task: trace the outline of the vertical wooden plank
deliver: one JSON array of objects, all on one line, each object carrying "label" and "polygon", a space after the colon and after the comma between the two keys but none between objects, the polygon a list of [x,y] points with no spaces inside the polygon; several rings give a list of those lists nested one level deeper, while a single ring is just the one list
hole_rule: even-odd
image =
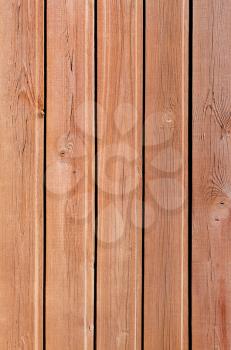
[{"label": "vertical wooden plank", "polygon": [[193,323],[193,349],[231,349],[231,257],[230,220],[231,198],[230,194],[231,182],[231,143],[230,134],[231,130],[230,107],[231,81],[231,43],[230,39],[231,27],[231,2],[227,0],[207,0],[203,1],[195,0],[194,5],[193,65],[193,267],[193,289],[192,293],[193,299],[192,309]]},{"label": "vertical wooden plank", "polygon": [[43,1],[8,1],[0,0],[0,11],[1,15],[0,28],[0,166],[0,221],[1,225],[0,244],[0,348],[4,350],[9,349],[42,349],[42,280],[43,192],[43,126],[44,122],[43,115]]},{"label": "vertical wooden plank", "polygon": [[188,349],[187,326],[188,322],[187,313],[187,206],[186,200],[187,193],[187,92],[188,6],[187,0],[168,0],[146,1],[146,44],[145,125],[145,239],[144,300],[144,349]]},{"label": "vertical wooden plank", "polygon": [[98,48],[97,52],[98,64],[97,100],[98,104],[97,116],[98,130],[98,236],[97,263],[97,349],[141,349],[141,254],[142,244],[141,226],[142,206],[141,202],[142,190],[142,32],[143,5],[141,0],[127,0],[123,1],[99,0],[97,13],[98,33]]},{"label": "vertical wooden plank", "polygon": [[93,315],[94,243],[94,113],[94,2],[90,0],[68,0],[64,1],[48,0],[47,5],[47,112],[47,248],[46,339],[47,349],[93,349]]}]

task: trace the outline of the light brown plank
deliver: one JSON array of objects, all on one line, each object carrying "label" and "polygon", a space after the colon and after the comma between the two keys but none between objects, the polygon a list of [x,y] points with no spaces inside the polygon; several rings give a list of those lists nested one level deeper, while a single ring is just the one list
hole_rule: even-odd
[{"label": "light brown plank", "polygon": [[14,349],[26,349],[35,350],[42,349],[42,267],[43,205],[43,180],[43,127],[44,123],[43,112],[43,1],[8,1],[0,0],[0,11],[1,15],[0,28],[0,152],[0,303],[0,346],[1,350]]},{"label": "light brown plank", "polygon": [[47,111],[47,247],[46,342],[47,350],[59,349],[88,350],[93,349],[93,317],[94,241],[94,114],[94,32],[94,16],[93,1],[77,0],[58,1],[54,0],[47,0],[47,7]]},{"label": "light brown plank", "polygon": [[187,208],[187,77],[188,2],[183,0],[158,1],[146,1],[146,51],[145,130],[145,253],[144,298],[144,346],[145,350],[154,349],[188,349],[187,318]]},{"label": "light brown plank", "polygon": [[210,349],[231,349],[231,243],[230,239],[231,201],[230,191],[231,185],[231,141],[230,136],[231,128],[230,107],[231,85],[231,43],[230,39],[231,27],[231,2],[227,0],[207,0],[203,1],[195,0],[194,5],[193,65],[193,267],[193,302],[192,307],[193,325],[193,349],[199,350]]},{"label": "light brown plank", "polygon": [[141,203],[142,187],[142,76],[142,1],[136,0],[115,1],[111,0],[99,0],[97,13],[98,33],[98,81],[97,85],[98,93],[98,110],[97,114],[98,132],[98,237],[97,264],[97,349],[141,349],[141,250],[142,246],[141,225],[142,207]]}]

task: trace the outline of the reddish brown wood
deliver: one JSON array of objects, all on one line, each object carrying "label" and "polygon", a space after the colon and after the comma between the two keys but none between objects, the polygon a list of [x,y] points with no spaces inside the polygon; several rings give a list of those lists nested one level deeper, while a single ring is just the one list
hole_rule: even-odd
[{"label": "reddish brown wood", "polygon": [[93,320],[94,274],[94,117],[94,2],[89,0],[69,0],[65,1],[47,0],[47,173],[47,239],[46,328],[46,350],[78,349],[85,350],[92,350],[94,330]]},{"label": "reddish brown wood", "polygon": [[42,349],[42,295],[43,215],[43,128],[44,124],[43,113],[43,1],[37,0],[6,1],[0,0],[0,12],[1,16],[0,25],[0,145],[0,285],[0,349],[30,349],[37,350]]},{"label": "reddish brown wood", "polygon": [[158,1],[146,1],[146,39],[145,130],[145,252],[144,265],[145,269],[144,282],[144,346],[145,350],[154,349],[188,349],[187,278],[188,274],[187,259],[187,161],[188,157],[187,146],[187,127],[188,123],[187,110],[187,61],[188,39],[187,33],[188,15],[188,2],[182,0]]},{"label": "reddish brown wood", "polygon": [[230,58],[231,54],[231,43],[230,39],[231,27],[230,17],[231,13],[231,2],[226,0],[208,0],[202,1],[194,0],[193,71],[193,265],[192,294],[193,298],[192,309],[192,320],[193,350],[212,349],[231,349],[231,334],[230,330],[231,318],[231,272],[230,217],[231,201],[230,197],[231,177],[231,165],[230,161],[231,147],[230,130],[231,132],[230,103],[231,84],[230,80],[231,66]]},{"label": "reddish brown wood", "polygon": [[98,133],[98,227],[97,272],[97,349],[141,349],[141,276],[142,240],[141,229],[142,205],[141,201],[142,191],[142,50],[142,12],[143,2],[139,0],[114,1],[110,0],[97,0],[98,12],[97,20],[98,26],[98,48],[97,52],[98,70],[98,109],[97,113]]}]

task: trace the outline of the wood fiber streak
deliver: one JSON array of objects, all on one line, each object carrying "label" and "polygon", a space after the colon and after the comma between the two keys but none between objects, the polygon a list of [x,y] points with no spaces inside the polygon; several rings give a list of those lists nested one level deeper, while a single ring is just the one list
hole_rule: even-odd
[{"label": "wood fiber streak", "polygon": [[165,350],[188,349],[188,340],[187,329],[188,325],[187,304],[187,206],[187,159],[188,155],[187,146],[187,85],[188,5],[187,1],[179,0],[159,0],[155,1],[146,1],[146,37],[145,118],[145,219],[144,226],[145,234],[144,285],[144,350],[157,349]]},{"label": "wood fiber streak", "polygon": [[93,341],[94,329],[93,325],[94,273],[94,107],[94,2],[90,0],[47,0],[47,152],[47,259],[46,304],[46,350],[76,349],[87,350],[93,349]]},{"label": "wood fiber streak", "polygon": [[141,285],[142,235],[141,231],[142,223],[142,83],[142,34],[143,2],[139,0],[126,0],[122,1],[100,0],[96,3],[98,7],[97,15],[98,59],[97,107],[98,151],[98,228],[97,283],[97,349],[141,349]]},{"label": "wood fiber streak", "polygon": [[0,308],[0,346],[1,350],[16,349],[22,349],[35,350],[42,349],[42,260],[43,212],[42,208],[43,198],[43,183],[42,179],[43,161],[43,127],[44,123],[43,114],[43,1],[8,1],[0,0],[0,11],[1,15],[0,28],[0,166],[0,188],[1,192],[0,203]]},{"label": "wood fiber streak", "polygon": [[231,85],[231,43],[230,39],[231,27],[231,2],[226,0],[207,0],[203,1],[194,0],[193,64],[193,259],[192,270],[193,274],[192,285],[192,321],[193,349],[197,350],[212,349],[231,349],[231,242],[230,238],[231,206],[231,113],[230,105]]}]

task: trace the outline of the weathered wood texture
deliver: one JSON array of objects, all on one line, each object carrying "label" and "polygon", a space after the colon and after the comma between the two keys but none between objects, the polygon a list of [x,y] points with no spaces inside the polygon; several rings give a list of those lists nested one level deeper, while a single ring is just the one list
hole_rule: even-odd
[{"label": "weathered wood texture", "polygon": [[47,169],[46,173],[47,185],[47,250],[46,313],[46,350],[61,349],[79,349],[88,350],[93,349],[93,315],[94,245],[94,116],[94,5],[93,1],[73,0],[64,1],[48,0],[47,5],[47,150]]},{"label": "weathered wood texture", "polygon": [[115,1],[111,0],[98,0],[97,5],[97,39],[98,76],[97,87],[98,94],[97,98],[98,160],[98,230],[97,269],[97,349],[140,349],[141,345],[141,262],[142,236],[141,232],[142,216],[142,72],[142,0]]},{"label": "weathered wood texture", "polygon": [[231,2],[227,0],[207,0],[203,1],[195,0],[194,5],[193,63],[193,243],[192,316],[193,349],[199,350],[210,349],[231,349],[231,251],[230,228],[230,215],[231,201],[230,197],[231,179],[231,144],[230,133],[231,129],[230,106],[231,82],[231,43],[230,39],[231,27]]},{"label": "weathered wood texture", "polygon": [[188,329],[187,305],[187,201],[187,151],[187,61],[188,37],[187,33],[188,5],[187,1],[177,0],[168,1],[159,0],[146,2],[146,40],[145,129],[145,220],[144,227],[145,231],[144,320],[144,346],[145,350],[154,349],[188,349],[188,344],[187,327]]},{"label": "weathered wood texture", "polygon": [[8,1],[0,0],[0,11],[1,15],[0,28],[0,166],[0,187],[1,191],[0,210],[0,310],[0,346],[1,350],[14,349],[42,349],[42,257],[43,247],[42,243],[43,211],[43,183],[42,179],[43,169],[43,127],[44,123],[43,114],[43,2],[33,0],[29,2],[25,0],[19,1]]}]

